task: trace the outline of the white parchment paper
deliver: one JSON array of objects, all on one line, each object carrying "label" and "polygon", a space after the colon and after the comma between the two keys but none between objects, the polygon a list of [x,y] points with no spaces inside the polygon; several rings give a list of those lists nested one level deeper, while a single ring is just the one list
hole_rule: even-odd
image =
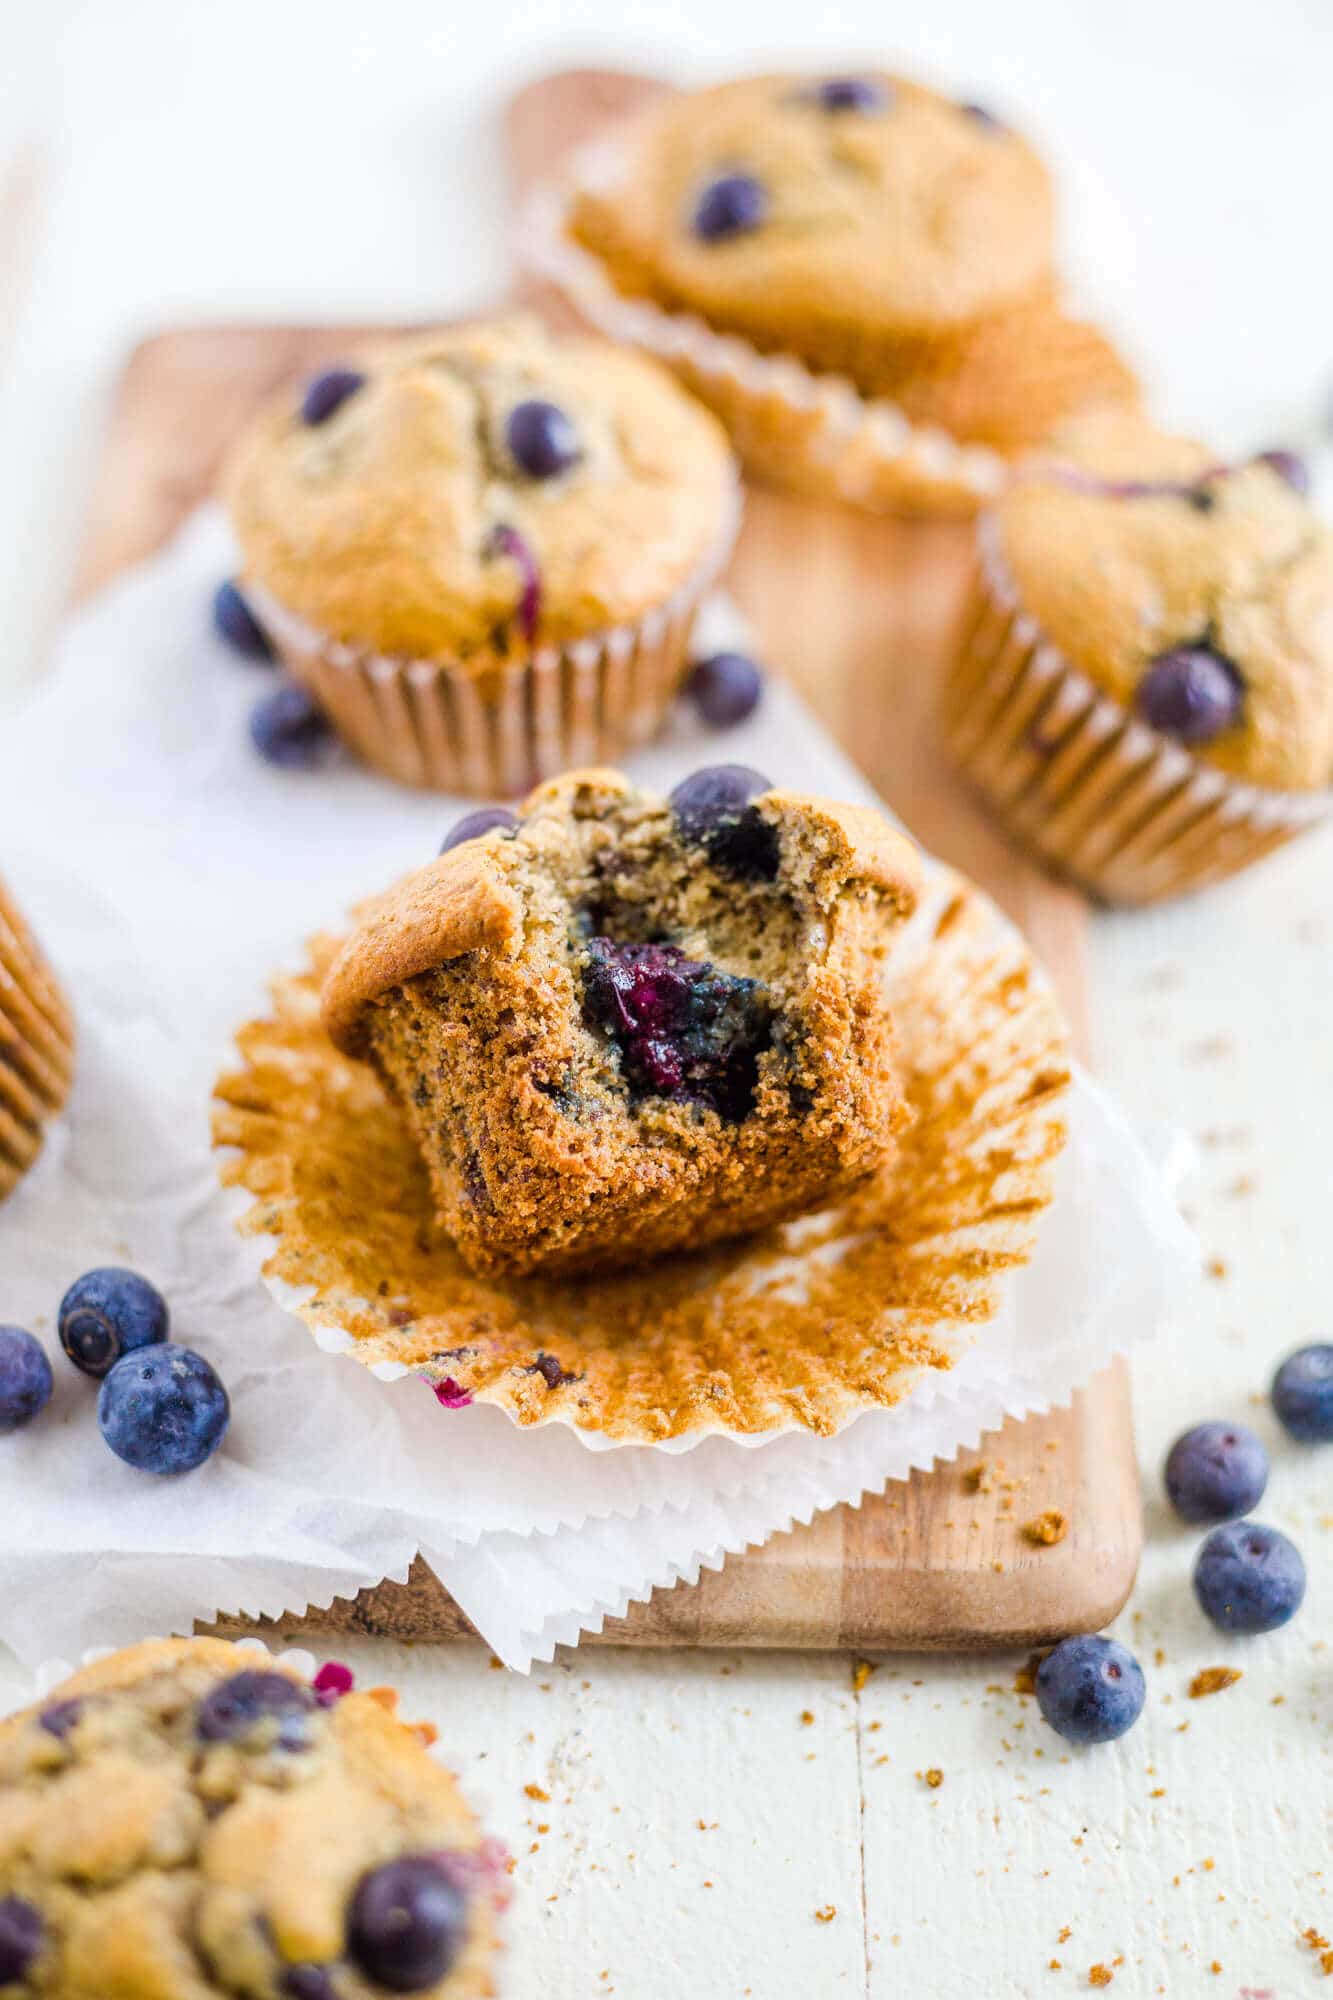
[{"label": "white parchment paper", "polygon": [[[66,627],[53,671],[0,739],[0,869],[61,972],[79,1017],[76,1090],[37,1168],[0,1212],[0,1318],[38,1331],[56,1357],[57,1397],[39,1422],[0,1443],[0,1498],[11,1523],[0,1554],[0,1638],[32,1660],[187,1626],[217,1611],[281,1614],[404,1572],[420,1549],[502,1659],[522,1669],[654,1588],[971,1443],[1005,1416],[1059,1403],[1122,1348],[1159,1330],[1200,1261],[1157,1172],[1102,1094],[1082,1078],[1070,1100],[1071,1138],[1037,1254],[962,1364],[895,1411],[867,1414],[832,1441],[794,1433],[756,1447],[714,1437],[679,1455],[636,1446],[596,1453],[561,1425],[523,1432],[486,1405],[445,1413],[416,1379],[383,1385],[350,1360],[326,1356],[258,1280],[256,1246],[236,1237],[209,1145],[210,1091],[237,1024],[262,1010],[266,977],[301,960],[303,939],[433,851],[462,804],[406,792],[350,764],[318,774],[274,772],[251,753],[244,724],[269,675],[235,660],[209,632],[209,595],[232,561],[225,527],[209,509],[159,558],[116,583]],[[235,1415],[226,1448],[198,1473],[174,1482],[137,1475],[107,1452],[96,1431],[93,1388],[56,1354],[54,1309],[72,1277],[101,1261],[142,1267],[170,1298],[175,1336],[209,1355],[228,1383]],[[867,787],[792,695],[774,686],[754,720],[720,738],[681,718],[635,770],[662,787],[703,761],[744,761],[803,789],[870,798]]]}]

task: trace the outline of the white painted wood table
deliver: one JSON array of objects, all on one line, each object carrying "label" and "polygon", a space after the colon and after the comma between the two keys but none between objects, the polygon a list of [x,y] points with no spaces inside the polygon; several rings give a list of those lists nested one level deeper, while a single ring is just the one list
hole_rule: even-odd
[{"label": "white painted wood table", "polygon": [[[525,1682],[492,1670],[475,1650],[349,1649],[359,1674],[401,1683],[409,1711],[434,1717],[476,1803],[519,1856],[504,1989],[510,2000],[787,2000],[787,1996],[1030,1995],[1086,1990],[1094,1964],[1111,1969],[1114,1994],[1293,1995],[1321,1990],[1306,1927],[1333,1936],[1328,1808],[1333,1792],[1333,1461],[1284,1448],[1258,1398],[1278,1354],[1332,1326],[1333,838],[1321,836],[1197,904],[1097,920],[1092,949],[1097,1067],[1139,1120],[1177,1123],[1201,1148],[1191,1201],[1214,1272],[1176,1338],[1137,1364],[1135,1393],[1149,1511],[1149,1551],[1122,1631],[1149,1669],[1144,1721],[1118,1747],[1067,1754],[1013,1688],[1016,1658],[885,1661],[857,1691],[849,1659],[833,1656],[573,1653]],[[752,61],[773,41],[772,11],[755,0],[444,9],[421,0],[201,9],[125,0],[8,11],[0,111],[0,673],[7,691],[36,668],[64,590],[104,389],[132,334],[182,317],[428,317],[493,292],[504,273],[488,105],[520,75],[579,56],[699,72]],[[1333,168],[1330,16],[1320,0],[1214,5],[1204,37],[1195,10],[1048,0],[1020,11],[958,0],[891,24],[898,57],[1022,110],[1069,169],[1070,234],[1102,304],[1128,324],[1169,408],[1248,443],[1311,407],[1324,388],[1333,292],[1314,205]],[[1155,1473],[1167,1441],[1187,1421],[1222,1412],[1250,1418],[1275,1448],[1275,1474],[1262,1513],[1299,1539],[1311,1570],[1307,1610],[1287,1633],[1248,1644],[1217,1639],[1192,1607],[1187,1580],[1194,1539],[1164,1517]],[[809,19],[805,48],[873,48],[886,26],[868,0]],[[1192,1673],[1222,1663],[1243,1668],[1239,1684],[1204,1701],[1187,1698]],[[0,1695],[21,1684],[0,1662]]]}]

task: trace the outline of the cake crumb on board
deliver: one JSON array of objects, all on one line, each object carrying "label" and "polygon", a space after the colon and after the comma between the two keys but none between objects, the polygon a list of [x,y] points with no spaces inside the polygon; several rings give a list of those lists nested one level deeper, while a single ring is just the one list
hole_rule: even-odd
[{"label": "cake crumb on board", "polygon": [[1022,1530],[1025,1540],[1036,1546],[1052,1546],[1063,1540],[1068,1531],[1068,1518],[1062,1511],[1056,1508],[1048,1508],[1039,1515],[1025,1523]]},{"label": "cake crumb on board", "polygon": [[1191,1699],[1198,1699],[1223,1690],[1237,1683],[1242,1677],[1242,1670],[1233,1667],[1217,1666],[1203,1669],[1196,1673],[1189,1683],[1188,1694]]}]

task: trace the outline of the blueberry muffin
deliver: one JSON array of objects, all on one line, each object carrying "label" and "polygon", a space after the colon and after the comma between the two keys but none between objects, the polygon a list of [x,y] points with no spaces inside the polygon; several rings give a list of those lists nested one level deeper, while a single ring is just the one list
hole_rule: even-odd
[{"label": "blueberry muffin", "polygon": [[[1100,333],[1069,320],[1060,307],[1053,270],[1053,197],[1046,169],[1026,141],[979,105],[958,103],[899,76],[871,71],[854,77],[765,76],[665,98],[637,121],[619,173],[575,189],[566,229],[621,294],[676,315],[690,315],[757,354],[793,356],[816,382],[842,379],[876,415],[884,458],[902,457],[905,480],[923,432],[931,442],[940,491],[1043,438],[1074,411],[1134,399],[1133,377]],[[715,402],[742,423],[742,441],[775,456],[794,432],[760,410],[761,392],[780,399],[780,378],[752,371],[750,406],[741,409],[733,372],[720,371]],[[836,419],[844,435],[856,426],[845,409]],[[899,425],[884,432],[886,405]],[[797,404],[810,408],[810,382]]]},{"label": "blueberry muffin", "polygon": [[61,1110],[72,1082],[74,1035],[72,1016],[57,983],[25,921],[0,882],[0,1201],[11,1192],[39,1154],[47,1122]]},{"label": "blueberry muffin", "polygon": [[295,675],[310,687],[354,749],[385,771],[410,783],[495,792],[517,791],[578,755],[608,754],[651,733],[680,681],[695,609],[730,547],[738,506],[732,458],[718,423],[653,363],[590,339],[556,343],[527,318],[443,330],[385,344],[355,365],[327,371],[269,408],[235,450],[224,485],[242,553],[244,597]]},{"label": "blueberry muffin", "polygon": [[389,1690],[338,1695],[348,1676],[320,1676],[311,1687],[288,1666],[218,1640],[147,1641],[77,1673],[39,1705],[0,1725],[0,1992],[53,2000],[369,2000],[405,1992],[449,2000],[493,1994],[497,1863],[447,1773],[428,1756],[419,1734],[396,1719]]},{"label": "blueberry muffin", "polygon": [[915,851],[873,811],[789,795],[742,766],[699,771],[663,800],[602,769],[573,773],[533,793],[520,812],[464,821],[441,856],[372,908],[331,967],[323,988],[323,1019],[338,1048],[374,1063],[405,1112],[430,1170],[440,1219],[474,1270],[569,1272],[747,1233],[830,1200],[883,1165],[904,1114],[880,964],[917,891]]},{"label": "blueberry muffin", "polygon": [[1105,894],[1141,901],[1226,874],[1324,812],[1333,778],[1333,537],[1308,505],[1304,467],[1286,451],[1226,463],[1201,443],[1158,433],[1138,421],[1104,418],[1069,430],[1049,456],[1026,467],[982,525],[978,592],[947,704],[948,728],[964,764],[1009,820],[1050,858]]}]

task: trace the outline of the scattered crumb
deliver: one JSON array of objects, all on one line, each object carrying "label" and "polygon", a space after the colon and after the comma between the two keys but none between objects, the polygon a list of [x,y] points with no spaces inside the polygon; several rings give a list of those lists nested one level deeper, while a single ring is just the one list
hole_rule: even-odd
[{"label": "scattered crumb", "polygon": [[503,1663],[497,1656],[491,1655],[488,1664],[490,1669],[494,1671],[503,1671]]},{"label": "scattered crumb", "polygon": [[1048,1962],[1048,1969],[1055,1971],[1062,1969],[1062,1961],[1057,1958],[1052,1957]]},{"label": "scattered crumb", "polygon": [[1275,1706],[1282,1705],[1285,1701],[1285,1694],[1279,1693],[1271,1697],[1270,1705]]},{"label": "scattered crumb", "polygon": [[1112,1983],[1114,1975],[1109,1967],[1100,1962],[1092,1965],[1088,1972],[1088,1981],[1091,1986],[1101,1988],[1108,1986]]},{"label": "scattered crumb", "polygon": [[1227,1277],[1229,1268],[1225,1259],[1215,1255],[1208,1259],[1205,1266],[1206,1274],[1214,1280],[1222,1280]]},{"label": "scattered crumb", "polygon": [[1235,1684],[1242,1676],[1242,1670],[1230,1667],[1212,1667],[1198,1671],[1190,1681],[1188,1691],[1190,1699],[1197,1699],[1223,1690]]},{"label": "scattered crumb", "polygon": [[1203,1872],[1212,1872],[1215,1867],[1215,1860],[1211,1857],[1206,1857],[1201,1864]]},{"label": "scattered crumb", "polygon": [[1072,1927],[1067,1924],[1062,1927],[1057,1936],[1057,1942],[1062,1944],[1067,1942],[1072,1936]]},{"label": "scattered crumb", "polygon": [[990,1478],[990,1467],[988,1462],[982,1461],[963,1472],[963,1488],[972,1493],[985,1493],[991,1491]]},{"label": "scattered crumb", "polygon": [[804,1709],[800,1715],[800,1722],[802,1726],[807,1727],[813,1725],[815,1718],[813,1712],[808,1709]]},{"label": "scattered crumb", "polygon": [[929,1788],[937,1789],[942,1785],[944,1778],[944,1772],[939,1767],[930,1767],[924,1773],[924,1781]]},{"label": "scattered crumb", "polygon": [[1153,1799],[1164,1797],[1166,1792],[1166,1787],[1159,1787],[1152,1790],[1149,1795]]},{"label": "scattered crumb", "polygon": [[1329,1948],[1329,1939],[1318,1931],[1314,1926],[1306,1928],[1301,1934],[1302,1939],[1312,1951],[1320,1951]]},{"label": "scattered crumb", "polygon": [[822,1923],[829,1923],[837,1916],[836,1906],[832,1904],[827,1904],[816,1909],[814,1913],[816,1921]]},{"label": "scattered crumb", "polygon": [[523,1787],[525,1796],[534,1801],[541,1802],[549,1802],[549,1793],[537,1784],[530,1782]]},{"label": "scattered crumb", "polygon": [[1026,1540],[1037,1546],[1051,1546],[1063,1540],[1068,1530],[1068,1519],[1059,1509],[1049,1508],[1040,1515],[1024,1524],[1022,1532]]},{"label": "scattered crumb", "polygon": [[854,1662],[852,1672],[852,1686],[854,1692],[859,1693],[863,1690],[876,1668],[871,1662],[861,1659]]},{"label": "scattered crumb", "polygon": [[1001,1560],[995,1559],[991,1565],[993,1572],[998,1573],[1003,1573],[1005,1566]]},{"label": "scattered crumb", "polygon": [[1161,1668],[1167,1663],[1167,1656],[1163,1648],[1159,1646],[1154,1650],[1154,1663],[1156,1667]]},{"label": "scattered crumb", "polygon": [[1211,1974],[1217,1975],[1221,1974],[1223,1967],[1219,1961],[1213,1959],[1208,1968]]}]

